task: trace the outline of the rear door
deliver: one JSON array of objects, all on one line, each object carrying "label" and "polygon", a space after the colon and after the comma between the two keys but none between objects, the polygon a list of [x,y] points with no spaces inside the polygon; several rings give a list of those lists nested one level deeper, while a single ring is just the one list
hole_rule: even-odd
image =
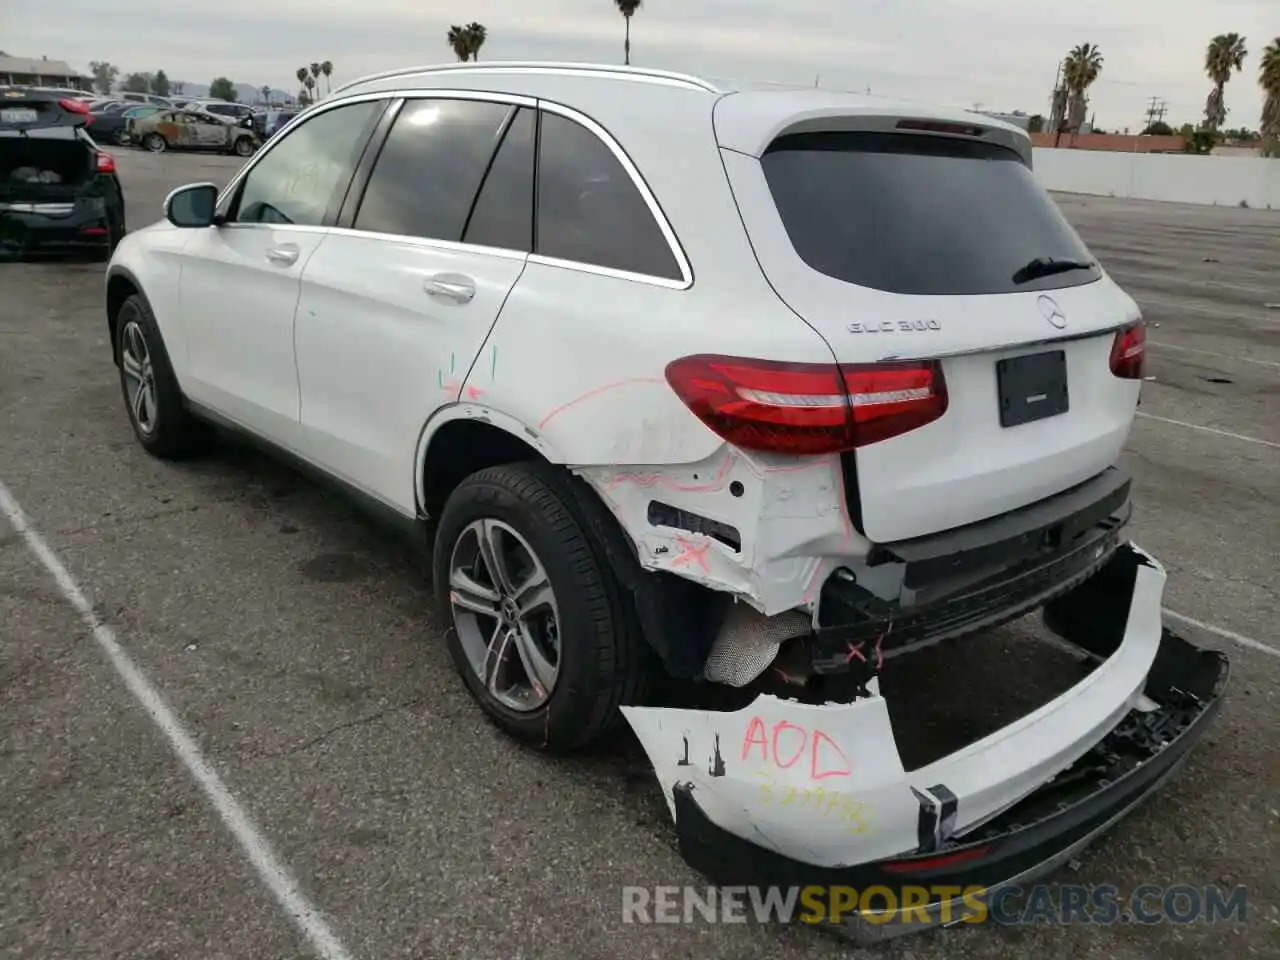
[{"label": "rear door", "polygon": [[764,271],[784,302],[826,338],[850,385],[856,417],[898,410],[902,418],[844,456],[848,505],[858,527],[873,541],[886,542],[924,535],[986,519],[1058,493],[1099,473],[1117,459],[1133,417],[1141,381],[1115,376],[1109,363],[1118,328],[1139,319],[1135,303],[1107,278],[1018,152],[989,138],[950,132],[954,127],[914,122],[885,129],[812,131],[776,138],[760,158],[724,151],[732,186]]},{"label": "rear door", "polygon": [[464,382],[508,295],[522,273],[531,246],[536,112],[526,101],[452,98],[409,98],[400,109],[362,188],[359,174],[339,222],[308,263],[303,279],[296,334],[303,425],[309,456],[349,482],[410,514],[415,508],[414,462],[421,429],[436,408],[474,396],[463,392]]}]

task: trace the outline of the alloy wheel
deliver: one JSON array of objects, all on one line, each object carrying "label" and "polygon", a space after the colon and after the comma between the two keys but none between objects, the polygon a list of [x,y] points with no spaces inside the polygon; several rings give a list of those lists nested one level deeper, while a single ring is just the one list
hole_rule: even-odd
[{"label": "alloy wheel", "polygon": [[490,696],[510,710],[526,712],[538,709],[550,699],[559,675],[561,651],[559,609],[546,569],[526,539],[504,522],[487,518],[474,521],[464,529],[453,546],[449,569],[450,601],[454,624],[468,661]]},{"label": "alloy wheel", "polygon": [[131,320],[125,325],[122,336],[121,367],[126,386],[125,393],[133,419],[141,433],[148,436],[154,432],[157,421],[158,411],[154,371],[144,332],[136,321]]}]

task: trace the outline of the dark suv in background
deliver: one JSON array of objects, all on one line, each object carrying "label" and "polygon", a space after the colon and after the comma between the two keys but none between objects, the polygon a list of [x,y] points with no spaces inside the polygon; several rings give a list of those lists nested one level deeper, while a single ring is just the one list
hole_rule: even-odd
[{"label": "dark suv in background", "polygon": [[125,232],[125,204],[113,156],[101,150],[86,129],[93,121],[84,103],[30,88],[0,89],[0,260],[37,252],[82,250],[108,258]]}]

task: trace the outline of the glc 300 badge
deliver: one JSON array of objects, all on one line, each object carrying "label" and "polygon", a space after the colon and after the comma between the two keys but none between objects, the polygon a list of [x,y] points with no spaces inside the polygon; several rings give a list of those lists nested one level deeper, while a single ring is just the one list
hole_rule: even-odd
[{"label": "glc 300 badge", "polygon": [[847,331],[854,334],[868,334],[931,331],[937,331],[942,329],[938,320],[917,320],[883,321],[875,323],[848,323],[846,327]]}]

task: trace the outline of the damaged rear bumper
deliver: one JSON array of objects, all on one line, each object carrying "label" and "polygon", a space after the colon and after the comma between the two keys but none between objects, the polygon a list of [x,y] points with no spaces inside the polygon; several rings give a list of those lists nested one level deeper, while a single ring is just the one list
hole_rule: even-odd
[{"label": "damaged rear bumper", "polygon": [[835,926],[860,943],[961,920],[975,911],[975,900],[1006,884],[1027,882],[1058,867],[1153,792],[1175,771],[1218,710],[1229,667],[1223,655],[1196,648],[1161,626],[1164,572],[1151,557],[1126,543],[1096,575],[1046,608],[1046,620],[1056,632],[1099,662],[1080,683],[1014,723],[918,770],[903,769],[884,700],[875,690],[849,704],[811,705],[764,696],[737,713],[628,707],[624,710],[660,777],[686,861],[715,883],[739,886],[887,888],[894,898],[876,902],[911,904],[915,910],[873,915],[846,913]]}]

